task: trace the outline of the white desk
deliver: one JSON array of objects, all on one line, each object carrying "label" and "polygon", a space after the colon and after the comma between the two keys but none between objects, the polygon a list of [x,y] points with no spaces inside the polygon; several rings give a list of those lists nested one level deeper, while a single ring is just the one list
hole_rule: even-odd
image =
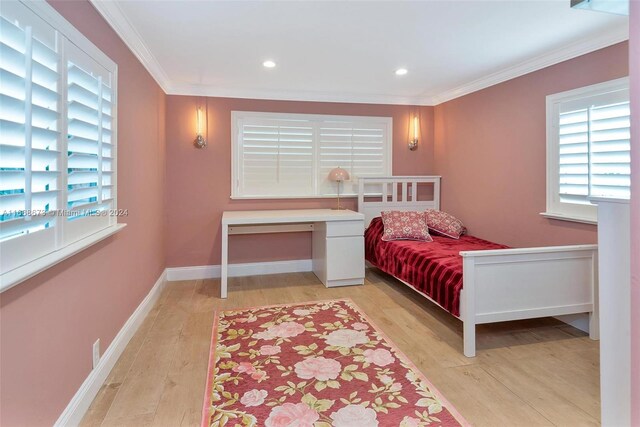
[{"label": "white desk", "polygon": [[227,298],[228,260],[229,235],[309,231],[313,232],[312,245],[313,271],[320,280],[328,287],[364,284],[365,267],[364,260],[364,215],[350,210],[307,209],[303,210],[224,211],[222,221],[221,298]]}]

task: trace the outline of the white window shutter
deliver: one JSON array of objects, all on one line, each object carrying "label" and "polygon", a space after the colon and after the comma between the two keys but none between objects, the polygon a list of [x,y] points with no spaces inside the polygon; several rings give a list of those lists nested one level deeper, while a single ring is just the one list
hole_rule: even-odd
[{"label": "white window shutter", "polygon": [[318,115],[277,113],[232,112],[232,128],[236,130],[233,140],[233,157],[232,196],[250,198],[322,197],[335,195],[337,191],[336,183],[329,182],[327,177],[331,168],[342,167],[350,173],[351,181],[342,184],[341,194],[352,195],[357,194],[357,178],[363,176],[381,176],[390,174],[391,156],[391,118]]},{"label": "white window shutter", "polygon": [[112,185],[110,181],[112,170],[111,127],[111,73],[71,43],[67,49],[67,166],[67,180],[65,188],[65,209],[71,213],[66,216],[67,224],[64,231],[64,241],[69,243],[81,238],[90,230],[98,230],[110,225],[109,216],[106,212],[112,208]]},{"label": "white window shutter", "polygon": [[559,192],[561,202],[574,203],[589,203],[587,199],[589,191],[589,112],[587,108],[575,111],[571,111],[560,114],[559,127]]},{"label": "white window shutter", "polygon": [[314,130],[310,121],[306,120],[266,119],[244,119],[240,125],[239,143],[241,148],[240,167],[241,174],[239,178],[243,194],[250,196],[304,196],[313,191],[313,138]]},{"label": "white window shutter", "polygon": [[597,221],[597,207],[591,203],[591,198],[598,197],[628,199],[630,195],[630,117],[629,84],[628,77],[614,80],[547,96],[547,211],[544,215],[557,218],[588,222]]},{"label": "white window shutter", "polygon": [[329,181],[327,177],[332,168],[341,167],[349,172],[351,180],[343,184],[342,194],[357,194],[358,188],[357,179],[361,177],[388,175],[387,167],[387,146],[389,142],[387,124],[385,120],[377,121],[364,121],[350,120],[346,121],[332,120],[326,120],[321,123],[319,131],[319,178],[321,182],[320,195],[333,195],[337,193],[337,184]]},{"label": "white window shutter", "polygon": [[60,112],[59,105],[60,57],[56,31],[32,12],[14,3],[4,3],[0,22],[0,249],[3,253],[0,269],[6,271],[43,255],[55,249],[56,241],[55,229],[56,216],[46,214],[56,210],[60,183]]},{"label": "white window shutter", "polygon": [[592,196],[601,197],[630,198],[630,107],[628,90],[621,90],[568,101],[560,104],[559,125],[559,185],[560,201],[566,203],[589,204],[588,198]]},{"label": "white window shutter", "polygon": [[591,183],[590,196],[621,198],[628,199],[630,195],[630,103],[627,101],[618,103],[593,107],[591,111],[590,166]]},{"label": "white window shutter", "polygon": [[37,259],[50,254],[115,223],[115,216],[99,214],[115,207],[115,86],[117,65],[106,56],[44,2],[2,2],[0,13],[0,250],[0,270],[3,276]]}]

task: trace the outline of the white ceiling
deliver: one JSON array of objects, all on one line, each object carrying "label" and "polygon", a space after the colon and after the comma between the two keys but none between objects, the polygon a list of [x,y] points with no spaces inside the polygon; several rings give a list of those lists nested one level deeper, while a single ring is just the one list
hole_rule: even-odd
[{"label": "white ceiling", "polygon": [[[209,1],[93,0],[94,5],[138,56],[167,93],[251,98],[384,103],[400,103],[432,105],[579,55],[628,39],[628,17],[571,9],[568,0],[456,1],[332,1]],[[277,62],[275,69],[265,69],[261,63],[269,58]],[[400,67],[408,68],[408,75],[398,77],[393,72]]]}]

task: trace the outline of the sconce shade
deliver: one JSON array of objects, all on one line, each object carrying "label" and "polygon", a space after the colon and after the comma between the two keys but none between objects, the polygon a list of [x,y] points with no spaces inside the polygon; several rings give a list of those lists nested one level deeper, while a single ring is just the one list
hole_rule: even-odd
[{"label": "sconce shade", "polygon": [[418,115],[415,115],[412,120],[413,124],[413,131],[408,143],[408,146],[409,150],[414,151],[417,149],[418,145],[419,133],[420,127]]},{"label": "sconce shade", "polygon": [[203,125],[202,108],[197,108],[197,115],[196,120],[197,118],[196,133],[198,135],[202,135],[203,133]]},{"label": "sconce shade", "polygon": [[206,114],[201,107],[196,107],[196,137],[194,141],[194,145],[198,148],[206,148],[207,143],[204,137],[206,120]]},{"label": "sconce shade", "polygon": [[350,177],[349,173],[345,170],[339,167],[335,167],[337,168],[332,169],[329,174],[328,176],[330,181],[339,182],[346,181],[350,179]]}]

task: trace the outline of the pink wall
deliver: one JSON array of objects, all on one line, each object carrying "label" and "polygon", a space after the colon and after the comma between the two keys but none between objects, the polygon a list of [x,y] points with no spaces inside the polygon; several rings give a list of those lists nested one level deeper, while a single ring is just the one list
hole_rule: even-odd
[{"label": "pink wall", "polygon": [[[129,216],[120,220],[129,226],[122,232],[0,295],[1,372],[0,422],[3,426],[50,425],[55,421],[91,370],[91,345],[99,337],[105,349],[166,267],[220,263],[220,219],[222,210],[330,207],[334,199],[259,201],[230,201],[230,112],[234,110],[392,116],[394,120],[393,173],[399,175],[439,173],[443,175],[443,208],[463,218],[473,233],[513,245],[527,245],[590,242],[595,241],[595,227],[543,219],[537,213],[544,210],[545,171],[544,99],[545,95],[627,75],[626,43],[571,60],[438,106],[421,108],[422,142],[417,153],[406,150],[408,118],[418,108],[406,106],[270,101],[208,98],[209,124],[208,149],[199,151],[192,146],[196,97],[166,96],[123,43],[87,1],[49,0],[53,6],[119,65],[119,207],[129,209]],[[283,259],[310,258],[310,236],[302,234],[233,238],[231,262],[250,262]],[[634,128],[640,128],[638,117],[640,44],[638,3],[634,2],[632,45],[634,49]],[[639,264],[640,254],[639,190],[634,186],[634,305],[640,306]],[[640,168],[639,140],[634,133],[634,172]],[[640,333],[635,327],[634,356],[640,354]],[[640,397],[637,365],[634,390],[636,402]],[[639,310],[634,310],[635,326],[640,325]],[[355,209],[355,200],[346,200],[345,205]],[[637,406],[634,420],[640,424]]]},{"label": "pink wall", "polygon": [[546,209],[546,126],[545,99],[547,95],[626,76],[628,72],[627,42],[616,45],[537,71],[442,104],[435,107],[435,172],[442,176],[442,208],[462,219],[474,235],[514,246],[526,246],[590,243],[596,242],[596,226],[546,219],[538,214]]},{"label": "pink wall", "polygon": [[1,327],[1,426],[37,426],[52,425],[62,412],[92,369],[91,347],[99,337],[104,351],[164,270],[164,250],[163,193],[165,164],[165,146],[164,125],[166,96],[125,45],[88,2],[56,0],[50,2],[66,18],[118,64],[118,152],[118,183],[119,207],[129,209],[129,216],[119,220],[128,224],[123,231],[2,294],[0,303]]},{"label": "pink wall", "polygon": [[632,335],[632,363],[632,426],[640,426],[640,1],[635,0],[631,2],[630,29],[630,76],[632,108],[632,162],[631,239],[632,244],[631,253],[631,273],[632,287],[631,291]]},{"label": "pink wall", "polygon": [[[203,102],[200,98],[185,96],[167,96],[167,103],[167,199],[171,201],[167,205],[167,267],[220,264],[220,221],[223,210],[319,208],[335,206],[335,199],[280,200],[230,200],[231,176],[231,111],[297,112],[295,113],[388,116],[393,117],[393,173],[397,175],[426,174],[433,172],[433,108],[404,106],[251,100],[246,99],[206,98],[209,120],[208,147],[201,151],[191,145],[195,135],[195,114],[196,102]],[[311,255],[310,233],[253,236],[233,236],[230,245],[230,263],[299,259],[309,259]],[[414,152],[408,151],[408,119],[420,110],[422,135],[419,149]],[[356,209],[355,198],[344,201],[345,206]]]}]

